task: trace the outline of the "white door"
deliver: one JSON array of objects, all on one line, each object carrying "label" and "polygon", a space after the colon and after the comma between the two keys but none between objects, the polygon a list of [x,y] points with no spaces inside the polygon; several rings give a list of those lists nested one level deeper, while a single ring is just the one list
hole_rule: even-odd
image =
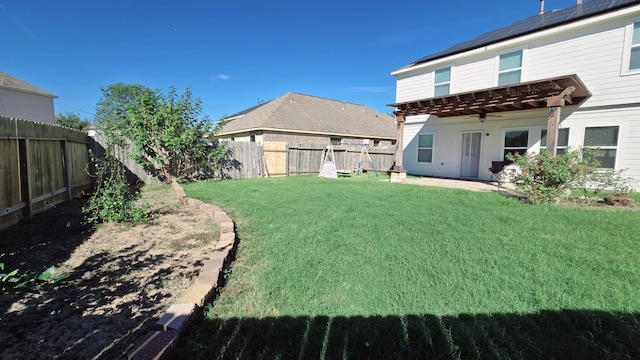
[{"label": "white door", "polygon": [[479,172],[480,152],[481,132],[471,132],[467,133],[462,133],[462,153],[460,177],[467,178],[478,178]]}]

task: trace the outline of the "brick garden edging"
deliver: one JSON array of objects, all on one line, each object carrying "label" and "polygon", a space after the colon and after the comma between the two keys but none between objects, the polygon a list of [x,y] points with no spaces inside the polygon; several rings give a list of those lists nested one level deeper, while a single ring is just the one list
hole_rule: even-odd
[{"label": "brick garden edging", "polygon": [[167,309],[165,313],[156,323],[155,330],[150,332],[139,344],[135,349],[128,353],[128,359],[133,360],[162,359],[167,357],[183,331],[196,314],[196,310],[202,308],[206,302],[212,300],[216,293],[223,271],[229,266],[236,244],[235,228],[232,219],[217,206],[205,203],[199,200],[188,198],[184,190],[175,180],[172,185],[178,199],[192,207],[203,211],[208,214],[219,223],[220,231],[220,238],[214,250],[209,259],[205,261],[195,282],[174,304]]}]

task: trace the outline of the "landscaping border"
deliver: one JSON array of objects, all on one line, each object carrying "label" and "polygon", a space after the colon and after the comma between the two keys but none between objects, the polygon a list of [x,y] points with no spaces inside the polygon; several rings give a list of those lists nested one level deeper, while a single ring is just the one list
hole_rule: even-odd
[{"label": "landscaping border", "polygon": [[194,208],[199,209],[210,215],[213,219],[219,223],[220,231],[220,237],[209,259],[205,261],[195,282],[174,304],[170,306],[157,322],[154,330],[147,335],[128,355],[128,359],[132,360],[163,359],[167,358],[179,337],[186,327],[196,316],[196,310],[202,308],[206,302],[211,301],[218,294],[218,290],[222,285],[224,273],[235,255],[236,243],[235,225],[231,218],[217,206],[205,203],[199,200],[188,198],[184,190],[180,184],[175,181],[171,183],[176,195],[180,201]]}]

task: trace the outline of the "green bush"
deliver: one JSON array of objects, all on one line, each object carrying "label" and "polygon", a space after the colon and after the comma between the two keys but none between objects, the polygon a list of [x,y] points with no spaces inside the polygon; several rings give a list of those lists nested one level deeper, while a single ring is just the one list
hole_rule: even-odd
[{"label": "green bush", "polygon": [[612,169],[600,169],[600,163],[597,159],[597,149],[591,148],[583,148],[578,150],[569,149],[564,153],[554,157],[544,149],[538,154],[524,156],[518,155],[514,156],[509,154],[508,159],[519,165],[521,171],[513,178],[517,188],[526,198],[529,202],[537,204],[556,201],[567,195],[573,190],[580,189],[585,193],[598,193],[606,190],[615,193],[626,193],[630,192],[629,180],[622,176],[622,171],[616,171]]},{"label": "green bush", "polygon": [[124,165],[115,155],[116,143],[123,144],[117,141],[117,136],[110,134],[108,137],[108,142],[105,154],[102,158],[97,158],[92,156],[96,171],[96,188],[87,205],[83,210],[87,217],[88,223],[117,222],[133,223],[143,221],[148,218],[146,209],[137,205],[136,201],[139,197],[139,193],[128,181],[126,175],[126,169]]}]

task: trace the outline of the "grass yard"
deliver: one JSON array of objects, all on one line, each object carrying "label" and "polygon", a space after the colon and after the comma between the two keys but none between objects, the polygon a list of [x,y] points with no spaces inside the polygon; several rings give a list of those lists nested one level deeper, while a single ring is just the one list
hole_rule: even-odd
[{"label": "grass yard", "polygon": [[197,183],[185,185],[187,195],[222,206],[236,222],[240,248],[224,289],[176,352],[180,358],[280,359],[483,358],[577,358],[640,358],[640,211],[627,209],[530,206],[500,194],[386,183],[370,177],[341,178],[337,181],[310,176]]}]

